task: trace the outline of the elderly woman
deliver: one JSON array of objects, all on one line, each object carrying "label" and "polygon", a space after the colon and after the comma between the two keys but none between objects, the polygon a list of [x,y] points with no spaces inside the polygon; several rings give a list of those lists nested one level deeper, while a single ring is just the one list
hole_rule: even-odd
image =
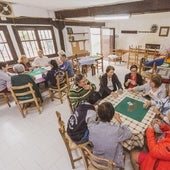
[{"label": "elderly woman", "polygon": [[130,68],[130,73],[126,74],[125,77],[124,84],[125,88],[132,88],[138,85],[142,85],[143,84],[143,80],[141,75],[138,73],[137,72],[138,67],[136,65],[132,65]]},{"label": "elderly woman", "polygon": [[84,76],[85,75],[79,74],[75,77],[75,81],[74,83],[70,89],[69,92],[69,97],[72,107],[75,108],[81,103],[87,99],[90,93],[96,89],[96,88],[95,84],[90,83]]},{"label": "elderly woman", "polygon": [[11,78],[11,82],[12,86],[19,86],[24,85],[30,83],[33,85],[34,86],[32,86],[35,92],[35,94],[39,99],[40,97],[41,102],[42,100],[43,102],[41,94],[37,85],[34,81],[32,77],[29,75],[24,73],[25,71],[25,67],[21,64],[17,64],[13,66],[13,70],[19,75],[12,76]]},{"label": "elderly woman", "polygon": [[26,71],[30,71],[28,70],[32,69],[31,65],[28,59],[25,55],[21,55],[20,59],[19,57],[18,63],[24,65]]},{"label": "elderly woman", "polygon": [[[87,121],[87,123],[89,131],[89,141],[92,142],[93,146],[93,153],[98,156],[102,158],[105,158],[114,161],[117,167],[124,167],[123,152],[123,148],[121,143],[132,136],[132,134],[130,130],[122,121],[119,114],[115,112],[113,105],[109,102],[104,102],[98,106],[98,113],[99,121],[94,121],[94,119],[90,117]],[[117,123],[110,123],[113,117],[119,122]]]},{"label": "elderly woman", "polygon": [[101,94],[102,98],[104,98],[109,95],[112,94],[113,97],[117,97],[117,93],[115,93],[117,90],[118,89],[120,93],[123,93],[123,89],[121,84],[117,76],[114,72],[115,70],[113,66],[108,66],[106,69],[106,73],[102,75],[100,82],[100,86],[99,93]]},{"label": "elderly woman", "polygon": [[6,64],[5,63],[1,63],[0,66],[0,93],[9,93],[8,89],[11,85],[11,78],[6,72]]},{"label": "elderly woman", "polygon": [[130,91],[143,91],[143,96],[149,99],[156,100],[161,99],[166,97],[166,89],[164,84],[162,84],[162,79],[160,75],[156,74],[155,74],[153,75],[152,75],[149,82],[144,84],[144,85],[133,87],[135,88],[129,88]]}]

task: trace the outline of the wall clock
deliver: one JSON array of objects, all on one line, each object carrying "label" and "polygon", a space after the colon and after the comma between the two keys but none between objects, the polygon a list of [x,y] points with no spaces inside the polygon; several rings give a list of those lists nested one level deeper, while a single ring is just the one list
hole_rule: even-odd
[{"label": "wall clock", "polygon": [[153,24],[151,27],[151,29],[150,29],[152,33],[156,33],[158,29],[158,25],[157,24]]}]

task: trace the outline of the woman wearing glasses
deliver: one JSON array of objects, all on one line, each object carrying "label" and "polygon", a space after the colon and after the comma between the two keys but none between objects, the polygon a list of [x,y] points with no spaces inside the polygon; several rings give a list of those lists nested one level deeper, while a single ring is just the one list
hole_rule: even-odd
[{"label": "woman wearing glasses", "polygon": [[143,80],[141,75],[138,73],[137,72],[138,67],[136,65],[132,65],[130,68],[130,70],[131,72],[125,75],[125,78],[124,85],[126,89],[128,88],[132,88],[138,85],[139,85],[139,86],[143,84]]}]

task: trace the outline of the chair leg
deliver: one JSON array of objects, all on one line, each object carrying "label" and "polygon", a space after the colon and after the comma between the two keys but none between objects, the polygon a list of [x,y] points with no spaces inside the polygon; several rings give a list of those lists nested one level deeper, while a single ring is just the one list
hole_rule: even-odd
[{"label": "chair leg", "polygon": [[54,94],[52,90],[50,89],[49,88],[49,92],[51,100],[52,101],[54,101]]},{"label": "chair leg", "polygon": [[38,102],[39,101],[35,101],[36,106],[38,110],[39,114],[41,113],[40,106]]},{"label": "chair leg", "polygon": [[61,101],[61,105],[63,103],[62,96],[62,92],[60,90],[58,93],[60,101]]},{"label": "chair leg", "polygon": [[20,111],[23,118],[25,118],[25,115],[22,107],[18,102],[17,104],[18,106]]}]

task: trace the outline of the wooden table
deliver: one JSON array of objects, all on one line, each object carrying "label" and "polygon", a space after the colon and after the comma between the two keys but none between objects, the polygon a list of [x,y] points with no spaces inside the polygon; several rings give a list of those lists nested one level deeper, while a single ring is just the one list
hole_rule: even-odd
[{"label": "wooden table", "polygon": [[46,73],[48,70],[44,68],[39,68],[35,69],[31,71],[28,72],[29,75],[32,76],[36,84],[38,84],[44,82],[45,82],[45,80],[42,76],[42,74]]},{"label": "wooden table", "polygon": [[[155,114],[152,110],[151,108],[146,110],[143,107],[143,103],[145,100],[146,99],[142,98],[141,93],[137,92],[137,93],[128,92],[127,90],[124,90],[124,93],[120,95],[116,99],[114,98],[110,95],[103,99],[101,102],[102,103],[108,101],[106,102],[111,102],[115,108],[116,112],[120,113],[120,118],[121,116],[122,121],[128,126],[132,133],[133,134],[131,138],[130,139],[123,142],[123,146],[127,149],[130,150],[134,148],[136,146],[143,147],[144,143],[145,130],[151,122],[155,116]],[[126,113],[121,113],[123,110],[119,108],[123,107],[127,110]],[[134,114],[138,115],[140,118],[137,120],[134,119]],[[111,123],[117,123],[114,117]],[[131,105],[129,106],[128,102],[132,103],[133,105],[134,106]],[[140,116],[140,114],[143,114],[143,116]],[[123,105],[120,104],[123,103]]]}]

